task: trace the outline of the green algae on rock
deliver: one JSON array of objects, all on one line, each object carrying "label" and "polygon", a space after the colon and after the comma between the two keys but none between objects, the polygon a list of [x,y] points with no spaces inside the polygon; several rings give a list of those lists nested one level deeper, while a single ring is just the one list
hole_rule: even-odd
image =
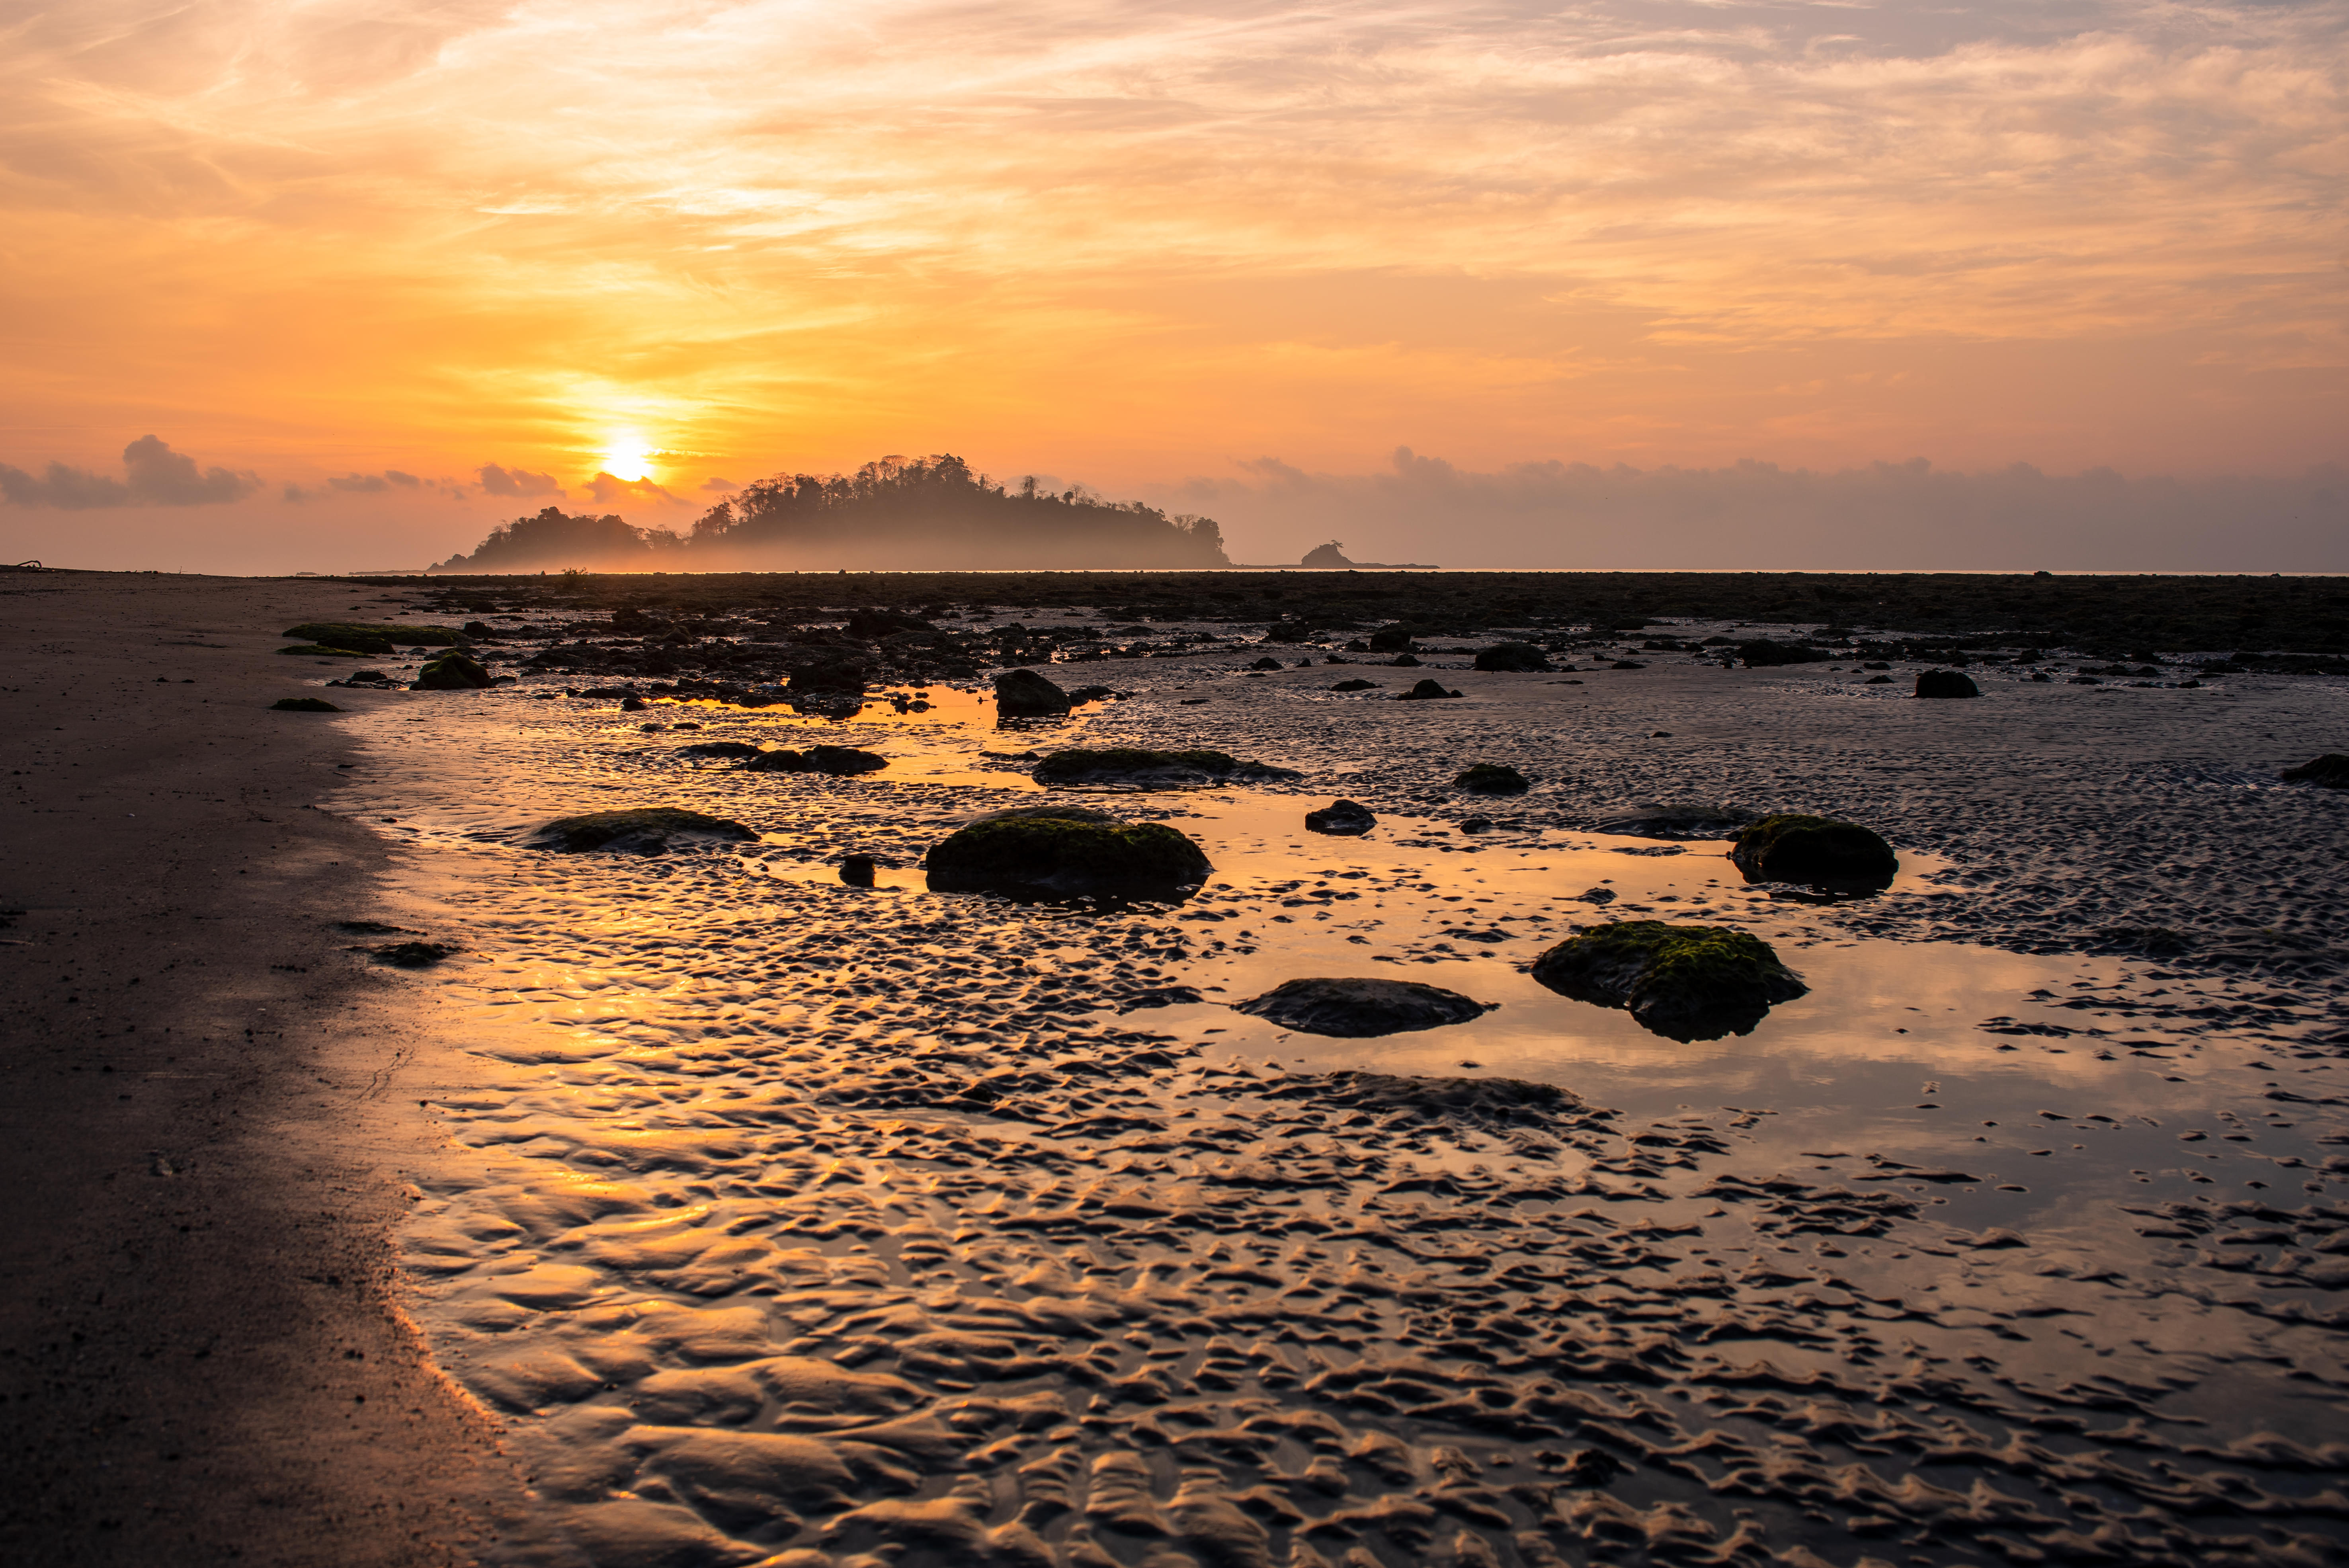
[{"label": "green algae on rock", "polygon": [[1530,782],[1516,769],[1503,765],[1477,763],[1462,771],[1454,779],[1454,787],[1472,793],[1498,795],[1525,793],[1530,787]]},{"label": "green algae on rock", "polygon": [[659,854],[677,843],[755,841],[758,833],[740,822],[679,808],[652,807],[595,812],[560,819],[536,830],[528,841],[534,847],[567,852],[606,851]]},{"label": "green algae on rock", "polygon": [[1724,928],[1638,921],[1606,924],[1583,932],[1540,954],[1531,969],[1534,979],[1555,992],[1598,1005],[1625,1008],[1650,1031],[1685,1042],[1750,1033],[1773,1005],[1805,995],[1808,988],[1797,975],[1780,962],[1769,945],[1748,934]]},{"label": "green algae on rock", "polygon": [[1802,813],[1776,813],[1757,820],[1739,833],[1730,857],[1750,882],[1785,882],[1852,885],[1880,889],[1898,872],[1899,861],[1890,845],[1876,832],[1853,823]]},{"label": "green algae on rock", "polygon": [[1235,1010],[1293,1030],[1335,1037],[1359,1038],[1423,1030],[1469,1021],[1496,1007],[1446,989],[1421,983],[1377,978],[1301,978],[1287,981],[1264,995],[1234,1005]]},{"label": "green algae on rock", "polygon": [[423,665],[410,689],[424,690],[460,690],[482,688],[492,685],[492,678],[484,667],[462,651],[451,650],[434,658]]},{"label": "green algae on rock", "polygon": [[305,623],[288,628],[281,634],[337,648],[380,655],[389,654],[398,646],[453,646],[465,645],[467,639],[460,634],[444,626],[351,623]]},{"label": "green algae on rock", "polygon": [[924,862],[934,891],[970,891],[1027,887],[1063,892],[1190,889],[1202,884],[1213,869],[1199,847],[1184,833],[1158,823],[1126,823],[1105,813],[1078,807],[1024,808],[984,817],[962,826],[930,850]]},{"label": "green algae on rock", "polygon": [[1039,763],[1031,777],[1046,786],[1148,789],[1224,783],[1236,779],[1266,780],[1300,778],[1295,770],[1240,760],[1224,752],[1206,749],[1160,750],[1129,748],[1071,749],[1050,753]]},{"label": "green algae on rock", "polygon": [[347,711],[333,703],[316,697],[286,697],[279,699],[271,705],[271,711],[335,713]]}]

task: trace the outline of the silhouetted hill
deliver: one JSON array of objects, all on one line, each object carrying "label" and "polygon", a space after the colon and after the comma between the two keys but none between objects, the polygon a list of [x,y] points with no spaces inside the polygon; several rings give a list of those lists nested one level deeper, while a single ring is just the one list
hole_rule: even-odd
[{"label": "silhouetted hill", "polygon": [[850,475],[786,474],[757,483],[706,511],[688,536],[632,527],[617,516],[570,516],[554,508],[500,526],[470,555],[454,557],[431,569],[440,573],[484,573],[558,569],[719,571],[797,569],[1044,570],[1202,568],[1229,565],[1214,520],[1166,512],[1140,502],[1109,502],[1076,488],[1057,493],[1039,490],[1032,478],[1014,490],[975,472],[959,458],[942,453],[926,459],[882,458]]}]

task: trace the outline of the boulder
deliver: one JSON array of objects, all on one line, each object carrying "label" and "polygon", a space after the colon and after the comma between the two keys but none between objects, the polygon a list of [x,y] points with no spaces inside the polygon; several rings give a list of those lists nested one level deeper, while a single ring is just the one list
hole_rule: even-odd
[{"label": "boulder", "polygon": [[1471,793],[1499,795],[1525,793],[1531,784],[1517,769],[1506,766],[1477,762],[1460,773],[1454,779],[1454,787]]},{"label": "boulder", "polygon": [[1392,667],[1419,667],[1423,662],[1413,653],[1405,651],[1386,663]]},{"label": "boulder", "polygon": [[2324,754],[2306,764],[2285,769],[2280,776],[2282,781],[2290,783],[2304,783],[2330,789],[2349,789],[2349,756],[2339,754]]},{"label": "boulder", "polygon": [[1779,666],[1827,661],[1831,655],[1821,650],[1796,645],[1784,644],[1766,639],[1760,639],[1739,645],[1736,656],[1749,668]]},{"label": "boulder", "polygon": [[561,819],[539,828],[527,841],[533,847],[565,852],[609,851],[649,854],[705,843],[754,841],[759,834],[740,822],[683,809],[657,807],[602,811]]},{"label": "boulder", "polygon": [[1350,678],[1333,684],[1329,689],[1334,692],[1346,693],[1377,688],[1379,683],[1359,678]]},{"label": "boulder", "polygon": [[1367,640],[1366,651],[1407,654],[1415,652],[1415,643],[1409,627],[1400,624],[1390,624],[1371,632]]},{"label": "boulder", "polygon": [[1733,839],[1756,819],[1752,812],[1715,805],[1697,803],[1648,803],[1599,822],[1595,830],[1600,832],[1671,841]]},{"label": "boulder", "polygon": [[848,886],[870,888],[875,885],[876,861],[868,854],[851,853],[843,856],[840,863],[839,875],[842,882]]},{"label": "boulder", "polygon": [[1392,700],[1427,700],[1461,697],[1464,694],[1456,690],[1448,690],[1432,677],[1421,680],[1407,692],[1398,694]]},{"label": "boulder", "polygon": [[1870,830],[1847,822],[1803,814],[1773,814],[1749,825],[1739,834],[1730,857],[1750,882],[1788,882],[1818,884],[1847,884],[1879,888],[1889,883],[1899,866],[1894,851],[1887,841]]},{"label": "boulder", "polygon": [[1043,806],[996,812],[962,826],[930,850],[924,861],[933,891],[1029,890],[1060,893],[1170,893],[1197,888],[1214,870],[1201,849],[1184,833],[1158,823],[1127,823],[1105,812],[1076,806]]},{"label": "boulder", "polygon": [[1287,667],[1277,658],[1262,657],[1250,664],[1247,668],[1253,671],[1271,671]]},{"label": "boulder", "polygon": [[1287,981],[1267,994],[1235,1005],[1236,1010],[1297,1031],[1340,1037],[1370,1037],[1426,1029],[1469,1021],[1499,1005],[1481,1003],[1457,993],[1421,983],[1373,978],[1308,978]]},{"label": "boulder", "polygon": [[1241,781],[1266,781],[1300,778],[1297,771],[1238,759],[1219,751],[1203,749],[1171,751],[1120,748],[1058,751],[1044,757],[1031,774],[1038,783],[1051,787],[1084,787],[1144,789],[1191,787]]},{"label": "boulder", "polygon": [[1732,929],[1640,921],[1604,924],[1576,935],[1542,954],[1532,967],[1533,978],[1554,992],[1602,1006],[1625,1008],[1649,1031],[1684,1042],[1751,1033],[1773,1005],[1805,995],[1808,987],[1758,938]]},{"label": "boulder", "polygon": [[878,754],[857,748],[819,744],[803,751],[786,749],[758,751],[743,762],[744,770],[822,773],[837,776],[851,776],[880,770],[889,766],[887,758]]},{"label": "boulder", "polygon": [[331,702],[313,697],[287,697],[279,699],[271,705],[272,711],[304,712],[339,712],[346,711]]},{"label": "boulder", "polygon": [[1913,694],[1918,698],[1971,698],[1980,696],[1980,688],[1971,678],[1956,670],[1933,669],[1920,673],[1916,679]]},{"label": "boulder", "polygon": [[397,646],[456,646],[467,641],[461,634],[440,625],[347,623],[305,623],[285,630],[283,636],[356,652],[388,655]]},{"label": "boulder", "polygon": [[1555,667],[1543,651],[1533,645],[1520,642],[1505,642],[1484,649],[1475,654],[1473,665],[1476,670],[1491,672],[1531,672],[1550,671]]},{"label": "boulder", "polygon": [[993,681],[999,717],[1059,717],[1066,715],[1073,705],[1063,688],[1032,670],[1019,667],[997,676]]},{"label": "boulder", "polygon": [[492,678],[484,667],[462,651],[451,650],[434,658],[423,665],[409,689],[416,690],[463,690],[485,687],[492,684]]},{"label": "boulder", "polygon": [[1376,825],[1377,818],[1368,808],[1350,799],[1339,799],[1327,807],[1307,812],[1305,820],[1308,830],[1335,836],[1355,836],[1368,831]]}]

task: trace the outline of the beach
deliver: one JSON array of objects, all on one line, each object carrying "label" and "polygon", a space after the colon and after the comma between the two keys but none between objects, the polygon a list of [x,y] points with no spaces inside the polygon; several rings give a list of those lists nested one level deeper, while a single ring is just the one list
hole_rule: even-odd
[{"label": "beach", "polygon": [[[1475,638],[1426,636],[1405,668],[1326,634],[1153,617],[1118,658],[1034,667],[1105,689],[1065,718],[999,721],[986,678],[894,673],[868,702],[810,706],[609,667],[667,651],[484,589],[411,586],[45,574],[10,580],[12,772],[21,839],[5,954],[21,1026],[11,1131],[20,1294],[11,1295],[12,1532],[60,1562],[248,1560],[620,1565],[1639,1563],[2318,1563],[2338,1552],[2344,1155],[2342,863],[2349,796],[2277,779],[2349,735],[2342,676],[2183,660],[2091,677],[2110,654],[1973,651],[1977,700],[1910,696],[1923,662],[1835,652],[1785,668],[1723,664],[1754,625],[1692,619],[1556,639],[1545,669],[1474,670]],[[1709,923],[1765,939],[1808,986],[1744,1032],[1679,1040],[1536,982],[1532,960],[1580,928],[1623,919]],[[925,854],[976,813],[1071,800],[1192,837],[1215,873],[1181,897],[1100,902],[932,891]],[[275,655],[282,627],[364,611],[547,646],[509,686],[450,693],[325,686],[354,666]],[[1869,898],[1746,882],[1712,835],[1641,829],[1654,804],[1847,817],[1892,841],[1900,872]],[[1459,1024],[1364,1039],[1304,1034],[1234,1007],[1293,977],[1345,974],[1443,986],[1482,1009]],[[1043,789],[1038,761],[1069,748],[1211,748],[1279,771],[1174,790]],[[551,818],[657,805],[741,822],[749,837],[644,854],[551,852],[532,837]],[[968,603],[960,616],[1051,648],[1102,606]],[[887,766],[859,776],[742,769],[741,752],[823,743],[870,749]],[[1303,813],[1343,796],[1379,819],[1362,837],[1308,833]],[[1464,794],[1468,763],[1518,769],[1522,793]],[[397,939],[451,950],[415,971],[375,961]],[[324,696],[347,715],[268,712],[281,696]],[[1423,678],[1458,697],[1394,701]]]}]

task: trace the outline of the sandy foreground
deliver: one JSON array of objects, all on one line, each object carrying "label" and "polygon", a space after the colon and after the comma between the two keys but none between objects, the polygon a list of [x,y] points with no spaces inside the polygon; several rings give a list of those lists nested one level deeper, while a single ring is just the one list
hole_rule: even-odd
[{"label": "sandy foreground", "polygon": [[[1101,670],[1133,694],[1058,724],[1003,731],[964,693],[836,724],[781,710],[564,698],[559,678],[478,695],[328,691],[348,717],[268,714],[267,701],[340,671],[272,655],[281,624],[395,608],[351,586],[61,575],[5,583],[12,691],[11,1033],[13,1171],[9,1528],[38,1561],[485,1562],[562,1568],[1334,1565],[1620,1563],[2324,1563],[2342,1538],[2343,1054],[2349,795],[2276,787],[2275,770],[2349,742],[2349,692],[2329,676],[2084,687],[1989,672],[1979,703],[1914,703],[1844,668],[1735,672],[1645,656],[1548,676],[1322,665],[1247,675],[1231,654]],[[1182,904],[1088,910],[928,892],[922,851],[973,811],[1038,799],[1023,753],[1066,744],[1210,746],[1300,771],[1296,784],[1114,799],[1199,841],[1218,874]],[[1764,935],[1812,985],[1746,1037],[1672,1042],[1530,982],[1526,963],[1577,924],[1619,916],[1716,921]],[[1630,804],[1658,799],[1834,810],[1887,831],[1905,869],[1883,897],[1825,907],[1745,887],[1710,847],[1596,831]],[[1458,1026],[1352,1042],[1282,1032],[1226,1005],[1313,973],[1407,977],[1497,1006]],[[656,857],[544,854],[523,841],[553,815],[639,803],[688,806],[749,822],[757,842]],[[869,746],[891,767],[861,779],[740,771],[688,751],[709,740]],[[455,944],[456,957],[413,975],[372,965],[354,919]],[[1379,811],[1369,839],[1317,839],[1299,819],[1336,794]],[[1466,760],[1516,765],[1536,789],[1481,801],[1450,788]],[[1390,689],[1433,673],[1464,698],[1396,705]],[[845,852],[880,861],[874,888],[842,883]]]},{"label": "sandy foreground", "polygon": [[268,712],[310,669],[273,655],[284,624],[348,610],[349,590],[295,583],[56,572],[0,576],[6,851],[0,884],[7,1094],[0,1101],[6,1288],[0,1292],[0,1559],[20,1563],[435,1563],[466,1562],[500,1491],[512,1489],[490,1427],[432,1368],[394,1305],[388,1230],[407,1205],[388,1171],[430,1140],[415,1102],[433,1078],[433,1047],[405,1026],[394,987],[349,958],[335,923],[366,902],[387,857],[370,832],[312,809],[353,752],[348,738],[315,716]]}]

